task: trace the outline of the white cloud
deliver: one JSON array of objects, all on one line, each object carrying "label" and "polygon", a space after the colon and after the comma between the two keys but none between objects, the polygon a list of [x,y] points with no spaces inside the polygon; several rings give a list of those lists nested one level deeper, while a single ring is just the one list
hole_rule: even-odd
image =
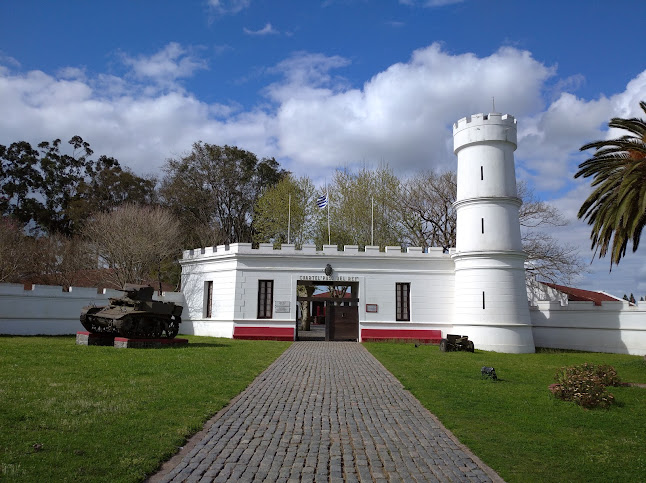
[{"label": "white cloud", "polygon": [[183,47],[179,44],[175,42],[171,42],[158,52],[150,56],[143,56],[131,57],[125,53],[121,55],[123,63],[131,68],[135,77],[139,79],[148,79],[160,83],[169,83],[181,78],[191,77],[195,71],[208,68],[206,62],[198,57],[189,49]]},{"label": "white cloud", "polygon": [[445,148],[450,132],[450,123],[469,113],[488,111],[492,94],[496,95],[497,103],[505,108],[505,112],[513,112],[521,115],[532,112],[541,106],[541,89],[545,80],[554,74],[552,70],[533,59],[529,53],[505,47],[486,58],[477,58],[474,54],[451,55],[443,51],[437,43],[414,52],[409,62],[394,64],[365,83],[361,89],[349,88],[329,71],[348,65],[344,59],[303,54],[281,65],[284,71],[284,81],[270,87],[269,95],[280,103],[277,116],[281,154],[313,169],[332,168],[356,162],[385,160],[402,173],[432,167],[447,168],[454,160],[450,149]]},{"label": "white cloud", "polygon": [[267,23],[262,29],[256,30],[251,30],[247,28],[243,28],[244,33],[248,35],[258,36],[273,35],[277,35],[281,33],[272,27],[271,23]]},{"label": "white cloud", "polygon": [[607,130],[607,123],[613,117],[642,117],[643,113],[639,106],[639,101],[646,98],[646,70],[628,83],[624,91],[609,97],[602,96],[595,100],[580,99],[569,93],[562,93],[547,109],[524,119],[519,128],[519,148],[517,152],[519,169],[540,191],[551,191],[561,189],[569,184],[580,163],[592,155],[594,151],[578,152],[581,146],[591,141],[619,136],[620,132]]},{"label": "white cloud", "polygon": [[211,9],[216,13],[221,15],[230,14],[236,14],[250,6],[251,0],[208,0],[208,4]]}]

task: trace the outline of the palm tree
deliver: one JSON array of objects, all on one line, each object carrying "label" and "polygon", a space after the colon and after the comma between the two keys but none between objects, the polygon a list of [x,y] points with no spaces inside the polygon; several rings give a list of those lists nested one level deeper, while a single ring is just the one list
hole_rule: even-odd
[{"label": "palm tree", "polygon": [[[617,264],[625,255],[628,242],[632,240],[633,252],[637,250],[642,230],[646,222],[646,120],[635,118],[628,119],[614,118],[609,122],[608,127],[622,129],[631,133],[616,139],[592,142],[581,147],[581,151],[593,148],[597,149],[593,157],[579,165],[579,169],[574,178],[594,176],[591,185],[595,189],[585,201],[578,212],[578,217],[585,219],[592,228],[591,237],[592,243],[591,248],[602,258],[610,251],[611,256],[610,265]],[[646,114],[646,102],[642,101],[639,105]]]}]

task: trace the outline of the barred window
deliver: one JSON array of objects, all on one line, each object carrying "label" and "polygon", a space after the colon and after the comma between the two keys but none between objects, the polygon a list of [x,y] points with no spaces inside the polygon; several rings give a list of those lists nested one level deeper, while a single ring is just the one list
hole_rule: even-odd
[{"label": "barred window", "polygon": [[210,318],[214,315],[212,314],[213,296],[213,281],[206,281],[205,284],[205,314],[204,314],[206,318]]},{"label": "barred window", "polygon": [[258,319],[272,318],[273,294],[273,280],[259,280],[258,299]]},{"label": "barred window", "polygon": [[410,321],[410,283],[396,283],[396,321]]}]

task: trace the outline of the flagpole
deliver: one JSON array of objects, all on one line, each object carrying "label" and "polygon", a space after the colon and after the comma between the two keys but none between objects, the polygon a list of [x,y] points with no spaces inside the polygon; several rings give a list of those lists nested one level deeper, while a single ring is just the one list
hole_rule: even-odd
[{"label": "flagpole", "polygon": [[331,243],[330,228],[330,207],[329,196],[327,188],[327,185],[326,188],[327,208],[328,228],[328,245],[332,244]]},{"label": "flagpole", "polygon": [[374,197],[371,197],[371,246],[374,246]]},{"label": "flagpole", "polygon": [[290,244],[290,237],[291,217],[291,194],[289,194],[288,197],[288,228],[287,239],[287,243]]}]

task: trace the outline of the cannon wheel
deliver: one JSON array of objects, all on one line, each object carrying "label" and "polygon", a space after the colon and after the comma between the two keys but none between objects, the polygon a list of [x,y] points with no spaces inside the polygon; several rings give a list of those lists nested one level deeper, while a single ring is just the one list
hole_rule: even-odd
[{"label": "cannon wheel", "polygon": [[467,341],[467,351],[471,352],[472,354],[474,351],[474,345],[473,341]]},{"label": "cannon wheel", "polygon": [[446,352],[450,351],[450,347],[447,339],[442,339],[439,345],[440,351],[442,352]]}]

